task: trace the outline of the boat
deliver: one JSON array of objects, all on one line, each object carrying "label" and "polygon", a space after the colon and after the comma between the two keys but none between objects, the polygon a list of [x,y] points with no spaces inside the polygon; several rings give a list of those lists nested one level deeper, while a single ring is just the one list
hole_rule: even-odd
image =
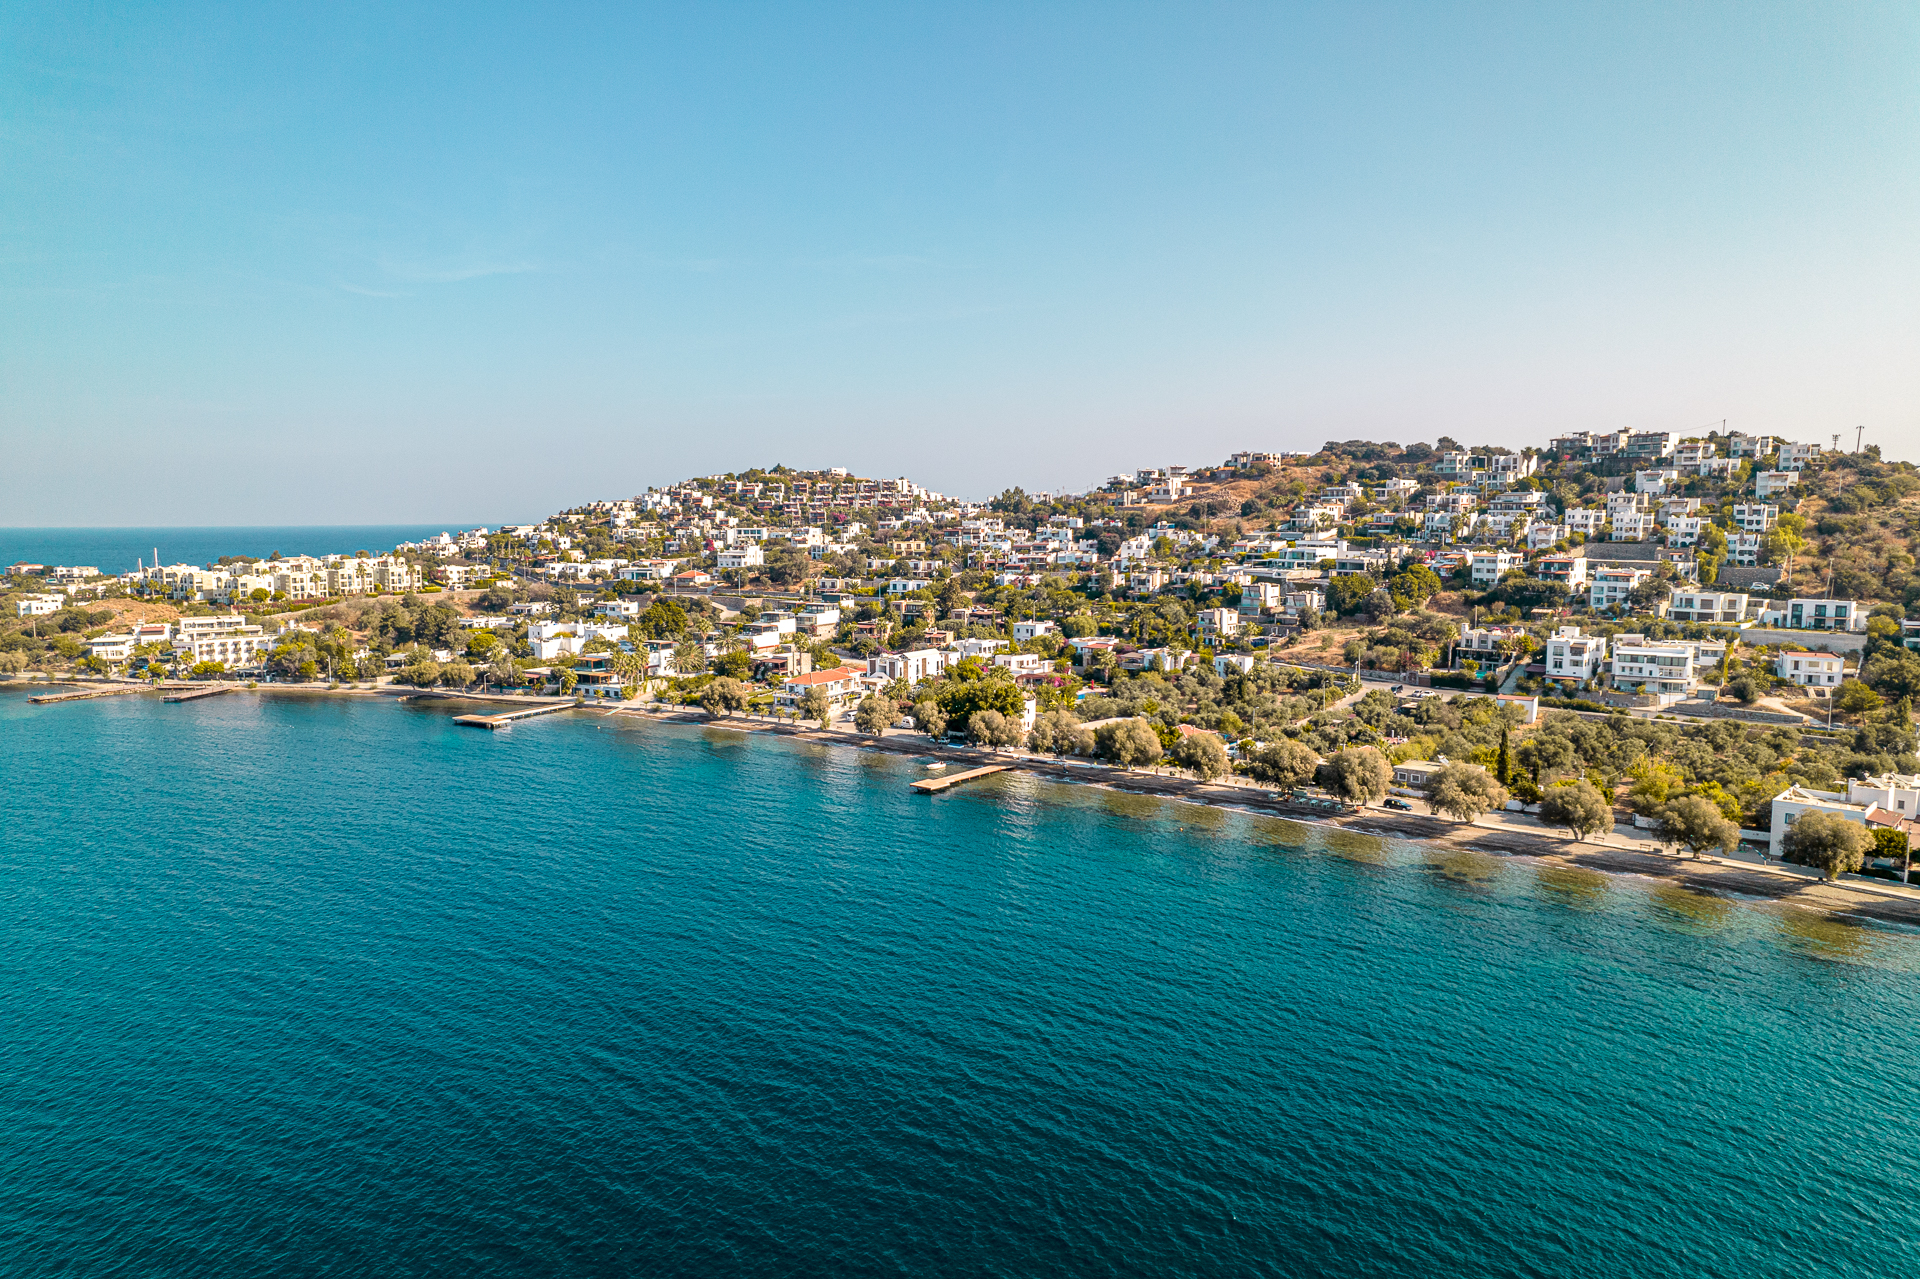
[{"label": "boat", "polygon": [[927,771],[936,771],[945,769],[948,765],[943,761],[936,760],[926,764],[925,767]]}]

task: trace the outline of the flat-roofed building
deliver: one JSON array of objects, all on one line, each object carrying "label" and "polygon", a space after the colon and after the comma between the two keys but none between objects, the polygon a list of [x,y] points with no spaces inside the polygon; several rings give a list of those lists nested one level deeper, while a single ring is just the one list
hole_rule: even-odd
[{"label": "flat-roofed building", "polygon": [[1669,620],[1685,622],[1737,623],[1744,621],[1749,605],[1749,596],[1743,593],[1717,592],[1694,589],[1676,589],[1664,607]]}]

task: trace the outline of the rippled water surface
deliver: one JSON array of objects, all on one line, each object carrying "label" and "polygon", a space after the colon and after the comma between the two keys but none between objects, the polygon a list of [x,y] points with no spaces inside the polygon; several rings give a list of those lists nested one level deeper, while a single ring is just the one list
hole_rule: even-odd
[{"label": "rippled water surface", "polygon": [[37,708],[0,695],[0,759],[6,778],[0,955],[0,1273],[85,1275],[1068,1274],[1647,1275],[1908,1274],[1920,1252],[1920,1112],[1907,1089],[1920,1055],[1917,940],[1658,886],[1004,776],[933,800],[909,793],[910,761],[702,729],[551,716],[496,734],[453,728],[446,708],[243,694],[175,707],[137,697]]}]

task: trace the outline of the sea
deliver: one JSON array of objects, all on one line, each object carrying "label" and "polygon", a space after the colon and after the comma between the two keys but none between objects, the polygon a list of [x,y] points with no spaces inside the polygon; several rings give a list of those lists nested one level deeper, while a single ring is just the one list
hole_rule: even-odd
[{"label": "sea", "polygon": [[110,575],[134,571],[141,564],[152,566],[157,551],[160,563],[207,565],[225,556],[240,555],[262,558],[275,556],[349,554],[364,550],[376,555],[390,551],[398,544],[470,528],[498,526],[483,520],[457,524],[107,528],[0,528],[0,568],[21,562],[95,567]]},{"label": "sea", "polygon": [[451,704],[247,692],[170,706],[143,695],[34,707],[18,683],[0,690],[5,806],[0,858],[0,1272],[10,1276],[1241,1276],[1886,1276],[1912,1274],[1920,1251],[1920,935],[1617,877],[1005,774],[931,798],[909,791],[917,762],[878,752],[570,711],[490,733],[455,727]]}]

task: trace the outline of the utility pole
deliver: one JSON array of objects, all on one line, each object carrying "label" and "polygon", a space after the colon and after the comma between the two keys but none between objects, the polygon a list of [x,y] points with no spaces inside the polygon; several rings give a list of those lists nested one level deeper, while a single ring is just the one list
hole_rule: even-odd
[{"label": "utility pole", "polygon": [[1854,451],[1857,455],[1861,450],[1861,444],[1863,437],[1864,425],[1858,425],[1856,428],[1856,447]]}]

